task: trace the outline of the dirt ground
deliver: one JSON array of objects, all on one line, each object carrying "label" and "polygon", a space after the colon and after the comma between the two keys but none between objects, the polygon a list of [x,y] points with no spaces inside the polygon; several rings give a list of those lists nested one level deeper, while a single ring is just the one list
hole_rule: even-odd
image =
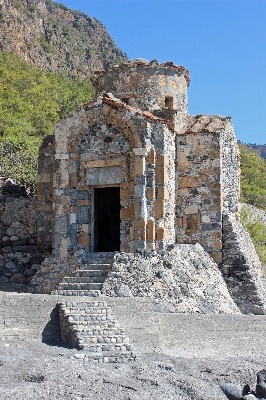
[{"label": "dirt ground", "polygon": [[33,339],[29,340],[6,340],[2,338],[0,345],[0,400],[44,400],[49,399],[64,400],[98,399],[105,400],[113,399],[126,400],[145,399],[206,400],[221,400],[226,398],[219,387],[220,383],[233,382],[241,388],[248,383],[254,390],[256,382],[256,373],[266,367],[266,357],[261,355],[258,350],[258,357],[233,359],[229,358],[222,359],[208,358],[201,359],[191,358],[172,357],[161,354],[151,354],[139,355],[138,360],[130,363],[109,364],[90,362],[85,363],[76,357],[78,350],[67,348],[60,339],[49,345]]}]

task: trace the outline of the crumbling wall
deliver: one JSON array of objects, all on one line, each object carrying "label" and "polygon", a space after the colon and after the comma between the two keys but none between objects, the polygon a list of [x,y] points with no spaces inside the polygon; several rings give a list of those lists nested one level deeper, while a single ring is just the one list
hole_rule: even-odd
[{"label": "crumbling wall", "polygon": [[24,190],[19,190],[18,185],[11,191],[11,184],[8,183],[1,188],[0,201],[0,283],[26,284],[30,282],[33,276],[39,268],[41,263],[44,259],[43,254],[39,252],[36,242],[36,196],[23,197],[27,194]]},{"label": "crumbling wall", "polygon": [[265,303],[266,295],[260,279],[263,275],[262,266],[256,252],[249,235],[240,222],[232,213],[223,214],[223,257],[222,272],[230,293],[238,306],[243,313],[266,314],[266,308]]},{"label": "crumbling wall", "polygon": [[239,150],[232,123],[231,118],[227,117],[227,119],[224,130],[220,133],[221,159],[221,181],[222,199],[223,213],[231,213],[238,217],[239,217],[240,182],[240,155]]},{"label": "crumbling wall", "polygon": [[114,296],[125,297],[130,296],[155,298],[158,302],[156,310],[164,312],[173,312],[194,313],[213,314],[228,313],[230,314],[239,313],[238,307],[234,303],[229,294],[225,283],[217,266],[210,256],[203,249],[199,244],[193,245],[171,245],[165,251],[144,251],[141,253],[132,254],[122,253],[116,255],[112,267],[103,285],[103,294],[109,296]]},{"label": "crumbling wall", "polygon": [[222,193],[222,203],[223,225],[222,237],[223,241],[223,259],[220,268],[222,272],[230,293],[232,297],[243,313],[265,314],[266,310],[265,303],[265,294],[260,279],[263,273],[261,264],[249,235],[239,220],[240,174],[240,156],[237,142],[230,119],[221,135],[221,155],[222,177],[221,183]]},{"label": "crumbling wall", "polygon": [[49,254],[43,261],[37,272],[34,276],[31,282],[29,289],[30,292],[51,294],[57,287],[63,277],[70,274],[78,269],[81,262],[80,258],[81,254],[78,252],[73,253],[71,252],[65,257],[58,258],[51,255],[49,258]]},{"label": "crumbling wall", "polygon": [[187,86],[189,86],[190,80],[188,70],[181,66],[176,66],[171,62],[167,62],[161,65],[156,59],[149,62],[143,59],[137,60],[128,63],[114,66],[106,71],[96,71],[91,78],[93,84],[97,93],[105,92],[111,93],[117,98],[131,106],[139,108],[143,111],[148,111],[159,117],[168,119],[176,128],[180,128],[180,125],[188,113]]}]

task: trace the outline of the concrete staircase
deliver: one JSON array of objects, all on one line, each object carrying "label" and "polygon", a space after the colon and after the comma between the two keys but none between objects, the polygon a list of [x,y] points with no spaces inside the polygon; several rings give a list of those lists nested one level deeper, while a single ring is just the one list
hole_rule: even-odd
[{"label": "concrete staircase", "polygon": [[80,302],[66,301],[59,304],[59,315],[61,334],[62,338],[71,346],[83,351],[77,356],[85,361],[92,359],[98,362],[111,362],[134,361],[136,357],[133,346],[130,342],[123,329],[113,316],[111,308],[103,301],[92,301]]},{"label": "concrete staircase", "polygon": [[87,296],[96,297],[100,295],[103,284],[104,281],[108,272],[111,268],[114,253],[91,253],[88,259],[86,264],[80,266],[80,269],[74,272],[72,275],[64,277],[64,279],[60,283],[57,290],[52,293],[58,295],[75,296]]}]

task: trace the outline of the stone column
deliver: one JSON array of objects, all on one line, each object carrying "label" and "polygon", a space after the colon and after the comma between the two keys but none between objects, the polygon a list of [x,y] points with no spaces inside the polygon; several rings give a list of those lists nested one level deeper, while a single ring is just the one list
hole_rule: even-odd
[{"label": "stone column", "polygon": [[148,153],[147,148],[134,148],[133,151],[135,153],[134,166],[134,179],[135,183],[134,190],[134,194],[135,202],[134,207],[135,211],[134,232],[134,250],[139,249],[146,249],[146,236],[147,214],[147,210],[146,187],[146,157]]}]

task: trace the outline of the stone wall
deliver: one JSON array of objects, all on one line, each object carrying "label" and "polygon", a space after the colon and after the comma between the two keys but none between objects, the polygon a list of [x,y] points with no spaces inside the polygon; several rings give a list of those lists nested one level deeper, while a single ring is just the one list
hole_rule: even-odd
[{"label": "stone wall", "polygon": [[58,123],[55,130],[55,157],[54,172],[55,176],[53,192],[55,205],[55,224],[54,247],[56,257],[66,257],[68,251],[82,249],[86,252],[94,251],[93,232],[94,213],[93,204],[93,193],[94,187],[113,185],[120,188],[120,238],[122,251],[133,252],[138,248],[163,248],[168,243],[175,243],[174,220],[175,184],[174,176],[175,170],[175,137],[172,126],[165,120],[131,107],[107,94],[102,94]]},{"label": "stone wall", "polygon": [[232,297],[240,309],[243,313],[266,314],[266,308],[265,303],[266,295],[260,278],[263,276],[262,266],[257,255],[249,235],[240,222],[232,213],[223,215],[223,263],[221,269],[229,291]]},{"label": "stone wall", "polygon": [[66,276],[70,274],[78,269],[81,263],[81,253],[77,252],[73,253],[71,252],[65,257],[54,257],[53,255],[47,254],[36,274],[34,275],[28,290],[33,293],[43,293],[50,294],[57,289],[58,285],[62,279]]},{"label": "stone wall", "polygon": [[240,156],[239,149],[231,120],[228,116],[226,120],[225,129],[221,133],[220,137],[221,155],[221,173],[222,177],[221,181],[222,199],[223,212],[227,213],[231,213],[237,217],[239,217],[239,209],[240,187]]},{"label": "stone wall", "polygon": [[108,274],[103,286],[103,294],[108,296],[131,297],[144,297],[155,298],[158,302],[155,311],[210,314],[229,313],[239,313],[239,309],[229,295],[226,285],[217,266],[210,256],[207,254],[199,244],[193,245],[188,245],[175,245],[171,246],[165,251],[146,251],[134,254],[122,253],[116,255],[114,261],[112,269]]},{"label": "stone wall", "polygon": [[176,138],[177,157],[176,184],[176,238],[178,243],[200,243],[204,248],[214,259],[219,264],[222,259],[222,220],[221,187],[221,154],[220,135],[224,131],[227,118],[216,116],[199,115],[199,116],[189,118],[182,134],[178,134]]},{"label": "stone wall", "polygon": [[19,188],[13,188],[13,190],[6,190],[6,184],[1,188],[0,201],[0,283],[26,284],[30,282],[33,276],[39,268],[41,263],[44,259],[44,255],[40,253],[36,244],[36,196],[25,197],[20,195],[22,191],[25,195],[24,191],[16,190]]},{"label": "stone wall", "polygon": [[187,88],[190,82],[189,73],[184,67],[174,65],[171,61],[161,64],[156,60],[149,61],[142,59],[137,59],[132,62],[114,66],[106,71],[96,71],[91,78],[93,84],[97,93],[105,92],[110,93],[127,104],[145,111],[151,112],[156,116],[168,119],[177,129],[188,114],[188,109]]}]

